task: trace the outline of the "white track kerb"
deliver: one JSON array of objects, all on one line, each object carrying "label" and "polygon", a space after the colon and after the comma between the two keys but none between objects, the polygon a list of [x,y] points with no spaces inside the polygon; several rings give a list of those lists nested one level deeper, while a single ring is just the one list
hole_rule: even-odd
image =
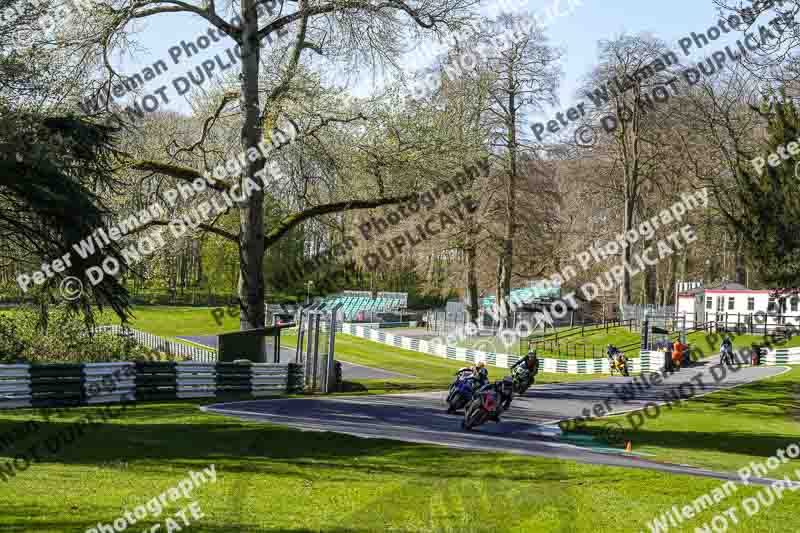
[{"label": "white track kerb", "polygon": [[187,477],[179,481],[176,485],[165,490],[159,495],[136,507],[132,511],[128,510],[109,524],[100,522],[96,526],[86,529],[84,533],[116,533],[121,532],[149,517],[163,520],[141,531],[147,533],[165,532],[169,533],[179,531],[204,517],[197,500],[193,500],[171,515],[161,519],[162,514],[170,504],[184,498],[190,499],[193,491],[207,483],[216,483],[217,477],[214,463],[200,472],[190,470]]}]

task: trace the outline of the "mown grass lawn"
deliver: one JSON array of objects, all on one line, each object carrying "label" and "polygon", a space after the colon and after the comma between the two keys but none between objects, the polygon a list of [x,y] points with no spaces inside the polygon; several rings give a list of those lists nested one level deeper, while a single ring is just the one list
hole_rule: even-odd
[{"label": "mown grass lawn", "polygon": [[[131,308],[132,317],[129,324],[133,327],[157,335],[170,338],[183,335],[197,335],[206,334],[210,335],[239,330],[238,310],[235,316],[230,316],[228,308],[220,307],[162,306],[136,305]],[[96,323],[101,325],[120,324],[119,316],[107,310],[96,315],[95,319]],[[15,312],[15,308],[0,308],[0,314],[10,316]]]},{"label": "mown grass lawn", "polygon": [[[134,316],[131,320],[131,327],[164,337],[173,338],[178,336],[197,335],[214,335],[239,330],[239,320],[238,309],[233,317],[227,308],[163,306],[136,306],[131,310]],[[119,323],[119,319],[114,316],[105,315],[104,318],[106,323]]]},{"label": "mown grass lawn", "polygon": [[[727,471],[733,471],[745,466],[754,459],[764,460],[792,443],[800,443],[800,367],[794,367],[787,373],[736,388],[711,394],[682,403],[671,408],[662,406],[658,415],[647,419],[641,424],[638,416],[623,415],[586,423],[591,433],[600,433],[609,420],[618,422],[623,429],[622,440],[632,442],[634,450],[654,454],[658,459]],[[800,460],[795,460],[778,468],[771,477],[781,477],[776,474],[789,473],[800,467]]]},{"label": "mown grass lawn", "polygon": [[[720,485],[720,481],[662,474],[644,470],[602,467],[542,458],[475,452],[326,433],[300,431],[202,413],[193,402],[167,404],[141,404],[107,424],[90,428],[55,456],[46,456],[0,486],[0,530],[12,532],[30,531],[45,532],[84,531],[102,522],[107,524],[177,484],[189,472],[215,465],[218,481],[204,485],[192,494],[205,516],[184,530],[204,532],[383,532],[387,531],[546,532],[611,532],[648,530],[648,522],[674,505],[686,503]],[[787,493],[776,504],[755,517],[740,516],[739,532],[783,532],[800,530],[800,493]],[[758,489],[742,487],[726,502],[703,512],[681,530],[691,531],[745,496],[753,496]],[[29,411],[0,414],[0,434],[7,434],[34,415]],[[145,531],[189,502],[185,499],[172,503],[158,519],[147,517],[127,531]],[[72,418],[57,418],[19,445],[20,449],[68,424]],[[70,417],[96,410],[82,407],[70,413]],[[6,449],[0,455],[10,457],[16,452]]]}]

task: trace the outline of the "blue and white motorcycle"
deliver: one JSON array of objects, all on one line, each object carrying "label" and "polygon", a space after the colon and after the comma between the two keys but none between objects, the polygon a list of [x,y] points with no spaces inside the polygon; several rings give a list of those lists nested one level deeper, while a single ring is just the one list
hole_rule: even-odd
[{"label": "blue and white motorcycle", "polygon": [[481,382],[481,376],[477,375],[473,368],[466,367],[461,369],[457,372],[455,381],[451,384],[446,401],[448,405],[447,414],[452,414],[466,406],[473,398],[476,390],[478,389]]}]

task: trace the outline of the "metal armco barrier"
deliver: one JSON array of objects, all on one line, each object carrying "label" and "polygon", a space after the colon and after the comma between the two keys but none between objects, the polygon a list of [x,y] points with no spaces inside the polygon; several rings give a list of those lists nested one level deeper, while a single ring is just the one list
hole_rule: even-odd
[{"label": "metal armco barrier", "polygon": [[287,390],[291,393],[302,393],[305,387],[304,380],[304,369],[302,365],[297,363],[289,363],[288,368],[288,379]]},{"label": "metal armco barrier", "polygon": [[255,397],[303,392],[303,366],[294,363],[286,364],[166,362],[121,362],[107,363],[24,365],[0,365],[0,409],[31,407],[60,407],[136,401],[164,401],[193,398]]}]

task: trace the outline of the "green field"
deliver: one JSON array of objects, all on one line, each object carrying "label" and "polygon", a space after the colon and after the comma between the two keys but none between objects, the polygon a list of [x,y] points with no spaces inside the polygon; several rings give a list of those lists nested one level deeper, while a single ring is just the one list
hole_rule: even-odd
[{"label": "green field", "polygon": [[[191,524],[191,531],[225,532],[230,531],[322,531],[336,533],[355,531],[592,531],[649,530],[648,522],[674,505],[687,504],[720,485],[720,481],[530,457],[474,452],[325,433],[299,431],[201,413],[198,401],[168,404],[139,404],[107,424],[91,427],[57,455],[45,457],[6,482],[0,473],[0,494],[10,495],[0,501],[0,527],[8,531],[45,531],[85,530],[101,522],[108,523],[178,483],[190,469],[197,471],[214,464],[219,478],[194,493],[205,517]],[[622,436],[638,451],[653,454],[656,459],[731,471],[800,439],[799,367],[782,376],[693,400]],[[368,380],[349,384],[350,390],[369,393],[446,388],[460,363],[341,334],[337,336],[337,355],[342,360],[418,376],[394,380]],[[758,488],[740,487],[730,499],[681,524],[682,531],[700,527],[730,506],[739,505],[737,532],[780,532],[800,529],[800,493],[787,493],[766,511],[749,518],[740,508],[743,497],[756,495]],[[222,327],[216,325],[209,308],[137,308],[133,327],[164,336],[215,333],[237,328],[236,318],[226,318]],[[17,453],[63,430],[80,416],[98,409],[81,408],[47,421],[31,410],[0,413],[0,436],[17,435],[27,419],[40,420],[42,430],[0,450],[0,468]],[[539,382],[592,379],[588,376],[540,375]],[[692,341],[708,350],[719,349],[700,334]],[[148,517],[130,530],[140,531],[160,521]],[[160,522],[188,503],[186,499],[167,509]],[[604,422],[588,424],[590,433],[600,433]],[[291,346],[296,337],[285,331],[282,341]],[[738,346],[762,337],[735,339]],[[778,472],[793,472],[794,466],[785,466]],[[491,377],[505,370],[490,368]]]},{"label": "green field", "polygon": [[[191,402],[137,405],[105,425],[91,427],[56,456],[46,456],[0,486],[0,528],[4,531],[77,532],[111,521],[174,486],[192,470],[198,471],[215,464],[217,482],[205,484],[192,494],[205,515],[186,530],[202,532],[351,532],[420,531],[512,532],[551,531],[608,532],[648,530],[647,522],[677,504],[685,503],[721,485],[715,480],[663,474],[642,470],[594,466],[549,459],[467,451],[318,432],[305,432],[204,414]],[[751,518],[742,515],[736,532],[793,532],[800,528],[800,493],[788,493],[768,510]],[[685,526],[699,526],[758,489],[742,487],[726,502],[707,510]],[[0,414],[0,434],[11,432],[33,416],[30,410]],[[66,426],[73,418],[52,418],[41,433],[17,444],[22,449]],[[146,517],[129,531],[144,531],[189,503],[184,499],[174,503],[157,519]],[[83,407],[69,417],[97,410]],[[0,454],[12,458],[13,448]]]},{"label": "green field", "polygon": [[[344,334],[338,334],[336,338],[336,354],[339,359],[349,362],[383,369],[413,376],[414,378],[401,378],[389,380],[359,380],[351,382],[346,387],[348,392],[368,391],[372,393],[399,390],[445,390],[452,381],[456,371],[467,364],[394,347]],[[132,327],[161,336],[215,334],[238,329],[238,317],[230,317],[225,314],[222,327],[216,324],[210,308],[170,307],[137,307],[134,311],[135,318],[131,322]],[[541,374],[536,382],[553,383],[593,379],[591,376],[584,376],[560,374]],[[281,338],[282,346],[296,347],[296,337],[293,332],[283,331]],[[507,369],[490,367],[490,377],[501,377],[507,373]]]},{"label": "green field", "polygon": [[[587,428],[593,433],[601,433],[609,420],[618,422],[624,431],[621,435],[622,441],[631,441],[635,451],[653,454],[659,459],[672,462],[684,463],[724,471],[732,471],[746,465],[754,458],[766,458],[775,454],[776,450],[792,443],[800,443],[800,368],[794,367],[790,372],[754,383],[704,396],[673,407],[662,407],[658,416],[645,419],[644,424],[634,430],[633,425],[639,426],[639,418],[630,419],[624,415],[587,423]],[[790,473],[800,466],[800,461],[794,461],[776,470],[776,474]]]},{"label": "green field", "polygon": [[[238,309],[233,317],[229,316],[228,308],[220,307],[164,306],[150,306],[138,305],[132,307],[130,325],[135,328],[168,338],[173,338],[180,335],[216,334],[238,330],[239,326]],[[106,311],[95,316],[96,323],[101,325],[120,324],[121,322],[118,316],[112,312]],[[10,315],[14,312],[13,308],[0,309],[0,314]],[[221,324],[217,323],[214,314],[215,310],[218,317],[221,310]]]},{"label": "green field", "polygon": [[[549,333],[545,336],[541,335],[534,337],[541,342],[537,345],[537,354],[541,357],[579,359],[596,357],[605,358],[608,344],[612,344],[620,348],[630,356],[638,357],[641,335],[637,332],[631,332],[625,327],[609,328],[607,333],[604,328],[586,329],[583,337],[579,328],[561,328],[558,333]],[[506,347],[501,340],[495,337],[468,338],[457,343],[458,346],[502,353],[521,354],[527,353],[528,339],[523,339],[511,347]],[[688,335],[689,344],[700,349],[706,356],[718,353],[722,334],[708,334],[704,332],[695,332]],[[742,347],[749,348],[753,343],[762,344],[766,341],[762,335],[731,335],[735,348]],[[784,342],[781,347],[800,347],[800,336]]]},{"label": "green field", "polygon": [[[239,330],[239,320],[238,309],[235,310],[234,316],[230,316],[228,308],[153,306],[135,306],[132,311],[131,327],[164,337],[173,338],[177,336],[194,335],[213,335]],[[119,323],[119,319],[113,315],[105,314],[102,321],[98,319],[98,323]],[[215,317],[220,316],[221,311],[220,324]]]},{"label": "green field", "polygon": [[527,353],[530,341],[534,341],[539,355],[543,357],[579,359],[597,357],[605,357],[606,348],[609,343],[622,346],[640,342],[641,335],[637,332],[631,332],[625,327],[614,327],[609,329],[588,327],[582,332],[581,328],[565,326],[554,330],[548,329],[547,335],[541,332],[526,338],[520,339],[508,347],[500,338],[489,336],[459,340],[456,345],[463,347],[495,352],[500,353],[507,353],[519,355]]}]

